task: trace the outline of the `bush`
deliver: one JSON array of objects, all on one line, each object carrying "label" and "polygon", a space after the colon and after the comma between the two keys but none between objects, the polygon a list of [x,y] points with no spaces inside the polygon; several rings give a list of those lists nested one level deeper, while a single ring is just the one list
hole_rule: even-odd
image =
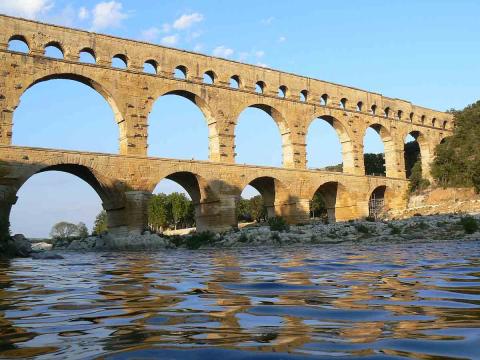
[{"label": "bush", "polygon": [[366,226],[362,224],[359,224],[355,226],[356,230],[360,233],[367,234],[370,232],[370,229]]},{"label": "bush", "polygon": [[479,226],[477,220],[470,216],[466,216],[461,218],[460,223],[462,226],[466,234],[472,234],[478,231]]},{"label": "bush", "polygon": [[238,241],[242,243],[245,243],[249,241],[249,240],[248,236],[244,233],[242,233],[239,238]]},{"label": "bush", "polygon": [[390,234],[393,235],[397,235],[401,234],[401,229],[398,227],[394,225],[390,226],[391,230]]},{"label": "bush", "polygon": [[199,248],[203,245],[209,244],[213,242],[215,237],[215,234],[211,232],[207,231],[203,232],[197,233],[191,235],[187,237],[185,244],[188,250],[189,249],[194,250]]},{"label": "bush", "polygon": [[370,216],[368,216],[364,219],[369,222],[374,222],[376,221],[375,217],[368,215]]},{"label": "bush", "polygon": [[271,231],[289,231],[290,227],[282,217],[274,217],[268,219],[268,223]]}]

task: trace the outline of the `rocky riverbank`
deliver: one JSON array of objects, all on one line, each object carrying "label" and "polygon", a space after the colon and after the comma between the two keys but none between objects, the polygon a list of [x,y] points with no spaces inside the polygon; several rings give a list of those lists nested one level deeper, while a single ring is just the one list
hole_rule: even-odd
[{"label": "rocky riverbank", "polygon": [[329,224],[325,224],[317,222],[302,225],[290,226],[288,230],[275,231],[266,225],[261,225],[245,227],[240,230],[233,230],[222,234],[204,233],[198,233],[174,236],[164,236],[146,232],[142,235],[134,234],[119,238],[107,234],[80,239],[57,241],[53,245],[46,243],[38,243],[31,245],[29,250],[27,240],[20,235],[12,237],[13,244],[21,250],[18,256],[27,256],[31,252],[35,258],[54,258],[58,256],[57,251],[97,251],[120,250],[147,250],[179,248],[191,249],[206,248],[225,248],[255,246],[285,246],[299,244],[321,244],[393,242],[400,242],[426,240],[480,239],[480,216],[444,215],[434,216],[417,216],[406,219],[383,222],[357,221]]}]

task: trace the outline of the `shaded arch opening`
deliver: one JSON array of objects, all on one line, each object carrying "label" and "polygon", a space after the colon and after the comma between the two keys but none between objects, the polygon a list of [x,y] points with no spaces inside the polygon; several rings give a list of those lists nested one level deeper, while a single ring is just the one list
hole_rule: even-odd
[{"label": "shaded arch opening", "polygon": [[44,55],[47,57],[59,59],[63,59],[64,57],[64,51],[60,43],[56,42],[50,42],[45,45],[44,51]]},{"label": "shaded arch opening", "polygon": [[307,132],[306,140],[307,168],[341,172],[352,172],[354,165],[352,143],[350,138],[343,124],[332,116],[320,116],[312,121],[309,126]]},{"label": "shaded arch opening", "polygon": [[[122,134],[122,128],[116,125],[121,116],[113,100],[105,90],[97,83],[87,78],[73,74],[56,74],[51,76],[41,78],[32,83],[22,95],[20,104],[16,109],[13,115],[14,122],[12,142],[16,145],[114,153],[118,151],[119,130]],[[103,119],[111,119],[115,121],[103,121]]]},{"label": "shaded arch opening", "polygon": [[158,62],[152,59],[148,59],[150,60],[145,61],[143,67],[143,72],[150,74],[156,75],[158,72]]},{"label": "shaded arch opening", "polygon": [[[23,233],[29,238],[49,238],[52,227],[57,223],[64,221],[75,224],[84,223],[91,234],[96,216],[103,210],[103,206],[113,206],[112,195],[105,184],[101,183],[89,168],[81,165],[71,164],[61,164],[47,167],[28,177],[17,191],[18,201],[12,208],[10,219],[11,226],[13,233]],[[49,194],[48,198],[44,194]]]},{"label": "shaded arch opening", "polygon": [[320,103],[322,106],[326,106],[328,103],[328,94],[325,94],[321,95],[320,99]]},{"label": "shaded arch opening", "polygon": [[308,91],[304,89],[304,90],[301,91],[299,95],[299,98],[301,102],[306,102],[308,99]]},{"label": "shaded arch opening", "polygon": [[281,204],[288,196],[286,189],[283,183],[273,177],[267,176],[262,176],[254,179],[249,182],[242,191],[242,195],[252,194],[258,194],[253,205],[257,207],[255,210],[259,212],[257,219],[260,221],[264,221],[276,216],[282,216]]},{"label": "shaded arch opening", "polygon": [[374,104],[372,105],[370,110],[372,115],[376,115],[377,107],[378,106]]},{"label": "shaded arch opening", "polygon": [[425,124],[426,117],[427,116],[423,115],[421,117],[421,124]]},{"label": "shaded arch opening", "polygon": [[365,175],[380,176],[386,176],[387,171],[386,166],[386,143],[391,144],[391,139],[387,130],[382,125],[374,124],[369,126],[366,130],[363,141],[364,149],[364,159]]},{"label": "shaded arch opening", "polygon": [[402,110],[398,110],[397,112],[397,116],[398,120],[402,120],[403,115],[403,111]]},{"label": "shaded arch opening", "polygon": [[333,182],[327,182],[318,187],[313,196],[310,202],[310,215],[312,219],[321,221],[325,223],[332,223],[336,222],[339,215],[337,211],[344,197],[347,196],[345,187],[337,182],[331,181]]},{"label": "shaded arch opening", "polygon": [[182,65],[178,65],[174,70],[173,75],[174,78],[182,80],[186,80],[187,79],[188,71],[187,67]]},{"label": "shaded arch opening", "polygon": [[390,109],[391,108],[387,107],[384,109],[384,117],[388,118],[390,115]]},{"label": "shaded arch opening", "polygon": [[414,120],[414,112],[411,112],[409,116],[410,122],[413,122]]},{"label": "shaded arch opening", "polygon": [[259,191],[254,187],[252,185],[248,184],[243,190],[237,203],[236,209],[237,215],[237,220],[239,224],[239,228],[245,226],[252,222],[261,223],[267,221],[267,214],[266,209],[263,198]]},{"label": "shaded arch opening", "polygon": [[240,87],[240,77],[238,75],[234,75],[230,78],[229,85],[230,83],[230,88],[237,89],[241,88]]},{"label": "shaded arch opening", "polygon": [[447,129],[448,125],[448,122],[447,121],[443,121],[442,125],[442,129],[445,129],[443,130]]},{"label": "shaded arch opening", "polygon": [[285,85],[281,85],[278,90],[278,97],[282,98],[286,98],[287,96],[287,87]]},{"label": "shaded arch opening", "polygon": [[368,207],[369,213],[369,217],[377,220],[385,218],[385,213],[387,208],[386,205],[386,194],[387,190],[386,186],[382,185],[383,186],[379,186],[373,190],[369,198]]},{"label": "shaded arch opening", "polygon": [[94,50],[90,48],[83,48],[79,53],[79,61],[83,63],[87,63],[94,64],[96,63],[96,56]]},{"label": "shaded arch opening", "polygon": [[342,109],[346,109],[347,101],[347,99],[346,98],[342,98],[339,103],[339,107]]},{"label": "shaded arch opening", "polygon": [[9,38],[8,45],[7,50],[12,51],[19,52],[28,54],[30,52],[30,48],[28,42],[24,36],[20,35],[15,35]]},{"label": "shaded arch opening", "polygon": [[410,179],[414,176],[422,177],[422,152],[426,151],[425,147],[426,143],[423,135],[418,131],[412,131],[407,134],[404,140],[404,158],[406,178]]},{"label": "shaded arch opening", "polygon": [[127,69],[128,67],[128,60],[125,54],[117,54],[112,57],[112,61],[111,63],[112,67],[119,69]]},{"label": "shaded arch opening", "polygon": [[436,118],[433,118],[432,121],[431,125],[432,123],[432,127],[436,127],[437,123],[437,122]]},{"label": "shaded arch opening", "polygon": [[360,100],[357,104],[356,111],[361,112],[363,108],[363,102],[361,101]]},{"label": "shaded arch opening", "polygon": [[214,72],[210,70],[208,71],[206,71],[203,76],[203,83],[208,84],[214,84],[216,79],[216,76]]},{"label": "shaded arch opening", "polygon": [[288,164],[290,160],[288,154],[285,154],[285,148],[291,145],[289,133],[286,123],[282,115],[275,109],[267,105],[259,104],[255,104],[249,106],[240,113],[236,122],[235,131],[235,157],[236,163],[242,163],[255,165],[274,166],[276,167]]},{"label": "shaded arch opening", "polygon": [[163,157],[179,159],[208,160],[211,147],[209,143],[209,139],[215,139],[217,131],[215,122],[209,121],[213,118],[209,109],[204,100],[195,94],[187,91],[180,90],[168,92],[158,98],[153,105],[148,118],[148,147],[147,152],[149,156]]},{"label": "shaded arch opening", "polygon": [[263,94],[265,89],[265,85],[266,86],[264,82],[262,81],[258,81],[257,83],[256,81],[255,88],[255,92],[259,94]]}]

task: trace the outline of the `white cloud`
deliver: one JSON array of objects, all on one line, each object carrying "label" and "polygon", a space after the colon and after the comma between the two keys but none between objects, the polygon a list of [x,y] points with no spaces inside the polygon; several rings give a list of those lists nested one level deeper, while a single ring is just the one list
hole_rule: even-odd
[{"label": "white cloud", "polygon": [[222,57],[227,58],[234,54],[234,50],[226,47],[222,45],[217,47],[213,50],[213,55],[218,57]]},{"label": "white cloud", "polygon": [[187,28],[191,26],[195,23],[197,22],[201,22],[204,18],[202,14],[198,13],[193,13],[191,14],[184,14],[173,23],[173,28],[177,29],[178,30],[182,30]]},{"label": "white cloud", "polygon": [[89,18],[90,14],[87,8],[83,7],[81,7],[78,12],[78,18],[81,20],[85,20]]},{"label": "white cloud", "polygon": [[147,29],[146,29],[141,32],[141,38],[146,41],[153,42],[157,39],[160,33],[160,29],[159,29],[156,27],[151,27]]},{"label": "white cloud", "polygon": [[96,5],[92,11],[93,15],[92,29],[97,30],[104,29],[110,27],[116,27],[120,26],[121,22],[129,16],[122,11],[123,5],[120,3],[113,0],[106,2],[101,2]]},{"label": "white cloud", "polygon": [[285,36],[281,36],[278,38],[278,42],[281,43],[285,42],[287,40]]},{"label": "white cloud", "polygon": [[28,18],[35,19],[44,14],[48,12],[54,5],[53,1],[49,0],[0,0],[0,12],[10,15]]},{"label": "white cloud", "polygon": [[264,56],[265,54],[266,53],[262,50],[258,50],[260,51],[255,51],[255,53],[254,53],[256,57],[260,58]]},{"label": "white cloud", "polygon": [[170,36],[166,36],[161,39],[161,43],[168,46],[172,46],[176,44],[178,41],[178,36],[176,35],[168,35]]},{"label": "white cloud", "polygon": [[273,17],[268,17],[270,18],[263,19],[262,18],[261,23],[265,25],[269,25],[273,22],[275,18]]}]

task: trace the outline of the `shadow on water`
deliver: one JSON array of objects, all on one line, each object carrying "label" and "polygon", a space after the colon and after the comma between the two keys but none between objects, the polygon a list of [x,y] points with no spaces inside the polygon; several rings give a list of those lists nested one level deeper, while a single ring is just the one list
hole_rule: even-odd
[{"label": "shadow on water", "polygon": [[132,358],[211,359],[287,359],[332,358],[394,359],[399,358],[448,359],[480,358],[480,243],[448,241],[430,243],[351,246],[328,245],[320,247],[247,249],[121,253],[80,253],[66,252],[61,260],[18,259],[0,262],[0,358],[101,358],[122,359]]}]

